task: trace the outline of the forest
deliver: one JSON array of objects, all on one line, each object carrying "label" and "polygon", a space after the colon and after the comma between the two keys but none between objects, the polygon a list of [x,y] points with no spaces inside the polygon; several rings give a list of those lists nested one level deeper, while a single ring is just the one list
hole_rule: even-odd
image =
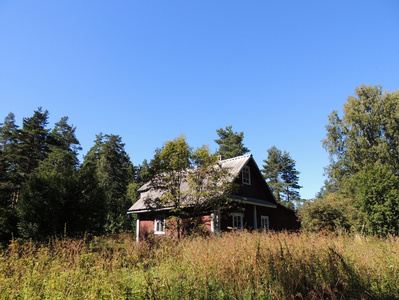
[{"label": "forest", "polygon": [[[68,117],[64,117],[51,128],[48,128],[49,111],[38,108],[31,117],[24,118],[21,129],[16,123],[14,113],[9,113],[0,125],[1,176],[0,183],[0,239],[5,244],[13,238],[31,239],[41,241],[54,237],[81,237],[88,234],[95,236],[115,234],[134,231],[135,222],[134,218],[126,214],[127,210],[138,198],[137,189],[159,173],[192,167],[206,159],[211,162],[220,157],[229,158],[245,154],[250,151],[243,145],[244,132],[234,132],[231,125],[216,131],[219,138],[214,141],[220,146],[216,153],[211,153],[206,145],[195,150],[187,144],[186,138],[182,135],[164,143],[161,148],[155,149],[153,158],[148,161],[144,160],[141,165],[135,166],[126,152],[121,136],[109,134],[98,134],[93,145],[80,164],[78,157],[81,147],[75,134],[76,128],[68,123]],[[271,163],[266,162],[265,176],[283,176],[276,186],[276,193],[281,201],[293,207],[294,200],[299,199],[298,173],[295,168],[295,161],[274,146],[270,151],[274,155],[273,159],[281,160],[276,166],[278,170],[270,171]]]},{"label": "forest", "polygon": [[[184,136],[177,137],[154,150],[154,157],[135,166],[126,152],[120,135],[98,133],[93,145],[80,162],[78,158],[81,148],[75,133],[76,128],[68,123],[68,117],[64,117],[50,129],[48,122],[49,112],[39,107],[32,116],[23,118],[22,126],[17,125],[13,112],[8,114],[0,125],[0,239],[5,245],[14,238],[31,239],[40,241],[53,237],[73,237],[111,235],[134,230],[135,223],[132,217],[126,214],[127,209],[138,199],[137,189],[157,174],[177,168],[195,166],[201,151],[224,158],[239,156],[249,152],[243,143],[244,132],[234,132],[231,125],[216,130],[217,137],[215,141],[220,148],[212,154],[206,146],[196,149],[189,146]],[[349,96],[344,106],[342,118],[336,110],[330,114],[326,130],[326,136],[322,143],[330,158],[330,163],[325,169],[328,178],[315,199],[300,200],[299,172],[295,166],[295,161],[289,153],[274,146],[267,150],[268,155],[260,168],[277,201],[296,211],[304,229],[311,231],[327,230],[332,231],[343,229],[350,232],[382,236],[397,235],[399,231],[399,122],[399,93],[384,91],[382,86],[363,86],[356,87],[354,96]]]}]

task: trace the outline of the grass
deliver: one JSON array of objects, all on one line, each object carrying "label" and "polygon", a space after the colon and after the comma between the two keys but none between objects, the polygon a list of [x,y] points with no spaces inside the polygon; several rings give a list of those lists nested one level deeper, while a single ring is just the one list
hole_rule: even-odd
[{"label": "grass", "polygon": [[127,234],[114,237],[102,237],[89,240],[52,240],[47,243],[41,243],[13,241],[0,255],[0,299],[7,299],[399,299],[399,239],[394,237],[382,239],[375,237],[352,236],[346,235],[298,233],[259,233],[239,232],[204,238],[189,238],[179,241],[167,239],[153,240],[137,244],[132,236]]}]

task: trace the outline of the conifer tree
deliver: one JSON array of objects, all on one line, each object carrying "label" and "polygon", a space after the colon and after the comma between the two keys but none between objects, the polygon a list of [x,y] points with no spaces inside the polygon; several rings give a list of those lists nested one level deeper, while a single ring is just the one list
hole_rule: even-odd
[{"label": "conifer tree", "polygon": [[219,150],[218,148],[217,154],[221,155],[223,159],[233,158],[234,157],[243,155],[249,152],[249,149],[245,147],[243,143],[244,133],[242,132],[239,133],[232,130],[232,125],[225,127],[225,129],[221,128],[217,130],[219,138],[214,141],[219,145]]},{"label": "conifer tree", "polygon": [[46,140],[47,155],[38,165],[22,188],[21,198],[17,206],[17,210],[19,218],[18,226],[21,236],[25,238],[43,239],[52,236],[58,236],[66,234],[73,235],[86,229],[82,221],[86,212],[81,208],[81,196],[77,174],[77,149],[79,149],[79,143],[74,134],[75,128],[67,124],[67,117],[63,117],[49,134]]},{"label": "conifer tree", "polygon": [[116,233],[131,229],[129,220],[127,217],[126,212],[132,203],[127,196],[128,185],[135,180],[135,169],[127,153],[125,152],[121,137],[117,135],[106,135],[100,134],[96,136],[95,144],[84,158],[83,168],[86,172],[90,172],[95,175],[99,188],[104,197],[104,208],[105,220],[104,229],[106,233]]},{"label": "conifer tree", "polygon": [[47,110],[43,112],[41,107],[35,111],[32,117],[26,118],[23,119],[23,125],[22,129],[18,130],[18,156],[19,160],[18,165],[18,171],[20,176],[26,181],[35,168],[40,164],[38,163],[46,158],[49,150],[48,140],[49,132],[50,130],[46,128],[48,124],[48,118],[49,114]]},{"label": "conifer tree", "polygon": [[13,113],[9,113],[5,118],[4,123],[0,123],[0,241],[9,241],[11,238],[13,233],[17,233],[17,219],[14,207],[16,202],[20,184],[15,170],[17,162],[17,158],[16,154],[17,146],[16,132],[18,127],[15,123],[15,117]]},{"label": "conifer tree", "polygon": [[17,149],[17,129],[18,127],[15,123],[15,117],[13,113],[8,114],[3,123],[0,124],[0,202],[2,207],[7,206],[14,206],[15,194],[17,190],[18,182],[15,169],[17,164],[17,157],[16,153]]},{"label": "conifer tree", "polygon": [[78,156],[78,152],[82,149],[79,142],[76,137],[75,132],[77,128],[72,125],[68,125],[68,117],[64,116],[66,117],[62,117],[60,121],[56,123],[54,129],[50,132],[49,137],[49,148],[50,154],[54,159],[58,155],[63,158],[63,161],[55,162],[61,166],[68,167],[77,168],[79,163]]},{"label": "conifer tree", "polygon": [[290,208],[294,208],[293,201],[298,201],[300,198],[298,190],[302,187],[298,184],[299,178],[299,173],[295,167],[295,162],[286,151],[283,152],[274,146],[267,150],[268,154],[268,158],[263,161],[265,163],[261,171],[264,177],[278,202],[284,204]]}]

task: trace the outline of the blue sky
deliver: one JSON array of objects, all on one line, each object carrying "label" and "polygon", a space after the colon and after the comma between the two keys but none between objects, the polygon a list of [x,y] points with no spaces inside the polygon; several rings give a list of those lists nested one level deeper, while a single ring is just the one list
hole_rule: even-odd
[{"label": "blue sky", "polygon": [[235,1],[231,0],[169,1],[0,1],[0,122],[10,112],[14,112],[18,124],[22,125],[22,118],[31,116],[39,106],[50,111],[49,128],[63,116],[68,116],[71,124],[77,126],[76,134],[83,148],[82,156],[88,151],[98,133],[119,134],[125,144],[125,148],[135,165],[153,157],[155,148],[183,133],[193,148],[207,143],[212,150],[216,150],[216,129],[232,125],[234,131],[244,132],[244,144],[250,149],[260,168],[268,150],[273,145],[290,153],[300,174],[301,196],[306,199],[314,197],[324,183],[323,171],[328,164],[328,155],[322,147],[328,116],[333,110],[341,110],[346,99],[359,84],[380,85],[390,91],[399,89],[398,73],[399,67],[399,1],[323,1],[291,0]]}]

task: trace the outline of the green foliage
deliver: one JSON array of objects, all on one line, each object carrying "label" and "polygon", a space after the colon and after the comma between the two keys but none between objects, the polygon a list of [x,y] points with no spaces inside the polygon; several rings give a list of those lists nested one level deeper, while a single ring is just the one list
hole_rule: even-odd
[{"label": "green foliage", "polygon": [[15,209],[14,209],[10,207],[0,207],[0,247],[2,243],[7,244],[8,244],[11,239],[15,236],[17,235],[17,224],[18,220]]},{"label": "green foliage", "polygon": [[127,196],[128,185],[135,180],[135,169],[131,162],[129,157],[126,152],[120,136],[116,135],[107,135],[99,134],[96,138],[94,146],[89,151],[84,160],[82,169],[95,175],[95,179],[97,182],[99,193],[103,194],[105,217],[104,231],[111,234],[122,232],[131,229],[130,221],[126,213],[131,204],[131,200]]},{"label": "green foliage", "polygon": [[80,209],[78,214],[80,219],[79,226],[81,234],[103,234],[106,216],[106,201],[105,196],[101,188],[99,187],[95,172],[95,170],[83,168],[79,169],[77,174],[78,178],[77,180],[78,186],[75,188],[80,191],[79,198],[79,205]]},{"label": "green foliage", "polygon": [[295,169],[295,162],[286,151],[283,152],[274,146],[267,150],[268,154],[268,158],[263,161],[265,163],[261,171],[276,199],[280,203],[293,209],[293,201],[297,201],[301,199],[298,191],[301,187],[298,182],[300,172]]},{"label": "green foliage", "polygon": [[190,216],[200,216],[204,214],[204,212],[209,212],[216,208],[222,209],[230,203],[228,196],[232,193],[234,186],[231,182],[229,170],[223,168],[218,164],[219,158],[217,154],[212,155],[208,147],[204,146],[197,149],[191,155],[195,162],[194,168],[188,169],[186,178],[188,186],[188,189],[185,193],[185,202],[189,203],[193,206],[190,212]]},{"label": "green foliage", "polygon": [[63,236],[67,230],[69,235],[74,234],[82,228],[76,228],[79,223],[77,219],[82,213],[79,206],[79,192],[75,188],[78,186],[75,175],[69,172],[49,171],[37,172],[23,188],[20,201],[17,206],[17,211],[19,218],[18,228],[21,236],[28,239],[31,238],[38,240],[43,240],[51,236]]},{"label": "green foliage", "polygon": [[47,149],[47,153],[37,165],[30,175],[28,181],[23,184],[20,199],[16,207],[18,217],[19,217],[18,227],[20,235],[25,238],[44,239],[50,236],[59,236],[68,233],[68,235],[75,235],[80,231],[85,229],[84,222],[82,222],[84,212],[81,206],[82,197],[80,192],[77,171],[77,150],[80,149],[79,143],[75,136],[75,128],[67,124],[68,117],[64,117],[57,123],[52,131],[42,129],[43,132],[50,132],[45,139],[43,148]]},{"label": "green foliage", "polygon": [[190,156],[192,149],[188,145],[185,137],[181,135],[173,140],[166,142],[162,149],[156,153],[156,157],[159,161],[159,172],[180,171],[185,169],[190,166]]},{"label": "green foliage", "polygon": [[20,130],[15,123],[15,117],[11,112],[0,126],[0,237],[1,241],[7,241],[18,234],[25,238],[44,239],[54,235],[58,236],[62,235],[75,236],[86,232],[91,234],[112,233],[131,228],[130,220],[126,217],[126,211],[137,196],[137,187],[134,183],[136,171],[125,151],[119,136],[109,135],[99,135],[94,146],[87,155],[83,166],[79,166],[78,152],[82,149],[75,135],[76,127],[68,124],[68,117],[62,117],[52,130],[47,128],[49,112],[38,108],[31,117],[23,119],[23,125]]},{"label": "green foliage", "polygon": [[214,141],[219,145],[219,149],[217,152],[217,154],[221,155],[223,159],[231,158],[243,155],[249,152],[249,149],[244,146],[243,143],[244,133],[242,132],[239,133],[232,130],[232,125],[225,127],[225,129],[221,128],[216,130],[219,138]]},{"label": "green foliage", "polygon": [[19,177],[16,171],[17,163],[17,132],[18,127],[15,123],[15,115],[11,113],[5,117],[4,123],[0,123],[0,241],[9,241],[11,238],[13,233],[17,233],[16,225],[17,221],[14,207],[18,198],[19,186],[20,186]]},{"label": "green foliage", "polygon": [[355,96],[349,96],[343,110],[344,114],[342,119],[338,116],[338,112],[334,111],[329,117],[329,123],[326,127],[327,131],[327,136],[323,141],[323,145],[330,155],[330,164],[326,170],[330,180],[329,184],[339,188],[342,182],[351,176],[362,170],[367,165],[373,165],[388,166],[394,171],[399,170],[399,92],[383,92],[381,86],[369,86],[361,85],[355,89]]},{"label": "green foliage", "polygon": [[39,164],[43,160],[47,157],[49,150],[48,138],[50,129],[46,129],[48,122],[49,111],[44,111],[40,108],[35,111],[32,117],[23,119],[23,125],[22,130],[18,130],[18,174],[22,177],[24,181],[28,180],[29,176]]},{"label": "green foliage", "polygon": [[399,177],[396,175],[386,167],[383,167],[374,165],[372,166],[368,166],[363,170],[357,173],[352,181],[356,196],[356,200],[355,205],[362,211],[367,214],[369,223],[370,231],[374,234],[382,235],[393,234],[395,235],[399,233]]},{"label": "green foliage", "polygon": [[[50,153],[47,159],[49,164],[56,165],[61,168],[71,168],[69,167],[77,168],[79,163],[78,158],[78,153],[81,149],[80,144],[75,135],[76,127],[71,126],[67,122],[69,117],[62,117],[60,121],[56,123],[54,129],[50,132],[49,137],[49,147]],[[51,159],[48,158],[51,156]]]},{"label": "green foliage", "polygon": [[330,194],[324,198],[304,202],[303,206],[299,210],[298,214],[302,227],[307,230],[314,232],[318,232],[322,230],[336,231],[343,229],[349,231],[364,231],[368,229],[364,227],[367,225],[366,216],[354,207],[354,200],[349,198],[345,198],[336,194]]},{"label": "green foliage", "polygon": [[47,142],[49,130],[45,128],[48,123],[48,111],[43,112],[40,107],[31,118],[23,118],[23,128],[19,129],[15,122],[15,116],[11,113],[6,117],[4,122],[0,127],[0,149],[1,153],[0,164],[1,171],[0,184],[0,198],[5,201],[4,206],[14,208],[19,199],[21,189],[42,160],[46,158],[49,150]]},{"label": "green foliage", "polygon": [[149,164],[156,170],[160,170],[162,173],[154,175],[150,181],[151,188],[159,192],[158,197],[151,197],[146,200],[146,206],[150,209],[157,209],[165,207],[169,207],[169,220],[173,220],[174,226],[177,232],[178,237],[180,237],[183,229],[183,220],[192,220],[193,222],[190,227],[197,227],[202,224],[197,223],[195,217],[201,216],[225,205],[229,202],[227,196],[232,188],[228,170],[222,169],[218,163],[219,159],[218,155],[212,154],[207,146],[203,146],[194,150],[188,146],[184,136],[181,136],[171,141],[166,142],[162,149],[157,150],[154,158]]},{"label": "green foliage", "polygon": [[349,96],[343,110],[344,114],[342,118],[338,117],[338,112],[334,111],[329,117],[329,123],[326,127],[328,136],[323,140],[323,146],[330,154],[330,165],[325,169],[329,178],[324,189],[324,195],[338,192],[346,197],[356,199],[353,203],[359,210],[366,214],[368,220],[366,225],[368,231],[382,235],[399,233],[397,204],[399,195],[397,173],[399,166],[399,92],[393,92],[383,91],[381,86],[368,86],[362,85],[355,89],[355,96]]},{"label": "green foliage", "polygon": [[155,171],[150,165],[150,163],[148,163],[147,159],[144,159],[141,165],[138,166],[137,173],[137,182],[138,182],[140,186],[151,180],[154,175]]}]

